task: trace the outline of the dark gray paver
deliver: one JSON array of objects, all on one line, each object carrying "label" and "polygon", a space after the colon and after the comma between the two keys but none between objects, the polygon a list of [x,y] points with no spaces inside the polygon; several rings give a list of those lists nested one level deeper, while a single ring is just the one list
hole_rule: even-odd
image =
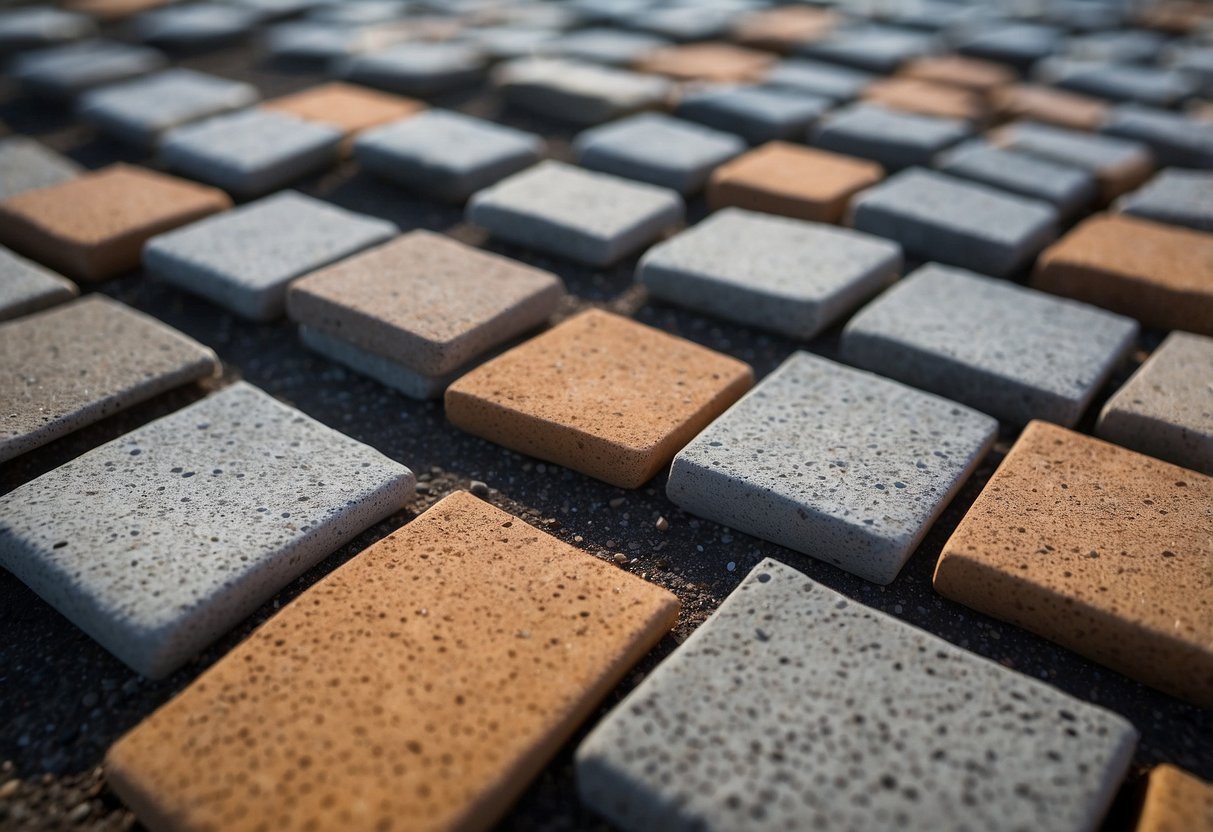
[{"label": "dark gray paver", "polygon": [[1213,172],[1167,169],[1162,171],[1140,189],[1124,196],[1117,202],[1116,207],[1125,213],[1151,220],[1189,227],[1200,231],[1213,232]]},{"label": "dark gray paver", "polygon": [[982,140],[972,140],[944,152],[936,159],[935,166],[944,173],[990,185],[1009,192],[1046,201],[1056,208],[1063,219],[1072,217],[1094,205],[1099,191],[1095,178],[1087,171],[1065,164],[994,146]]},{"label": "dark gray paver", "polygon": [[149,47],[110,40],[94,39],[25,53],[15,58],[8,71],[24,87],[34,94],[57,97],[72,97],[92,88],[135,78],[158,70],[166,66],[167,60],[158,50]]},{"label": "dark gray paver", "polygon": [[737,86],[691,91],[681,97],[674,115],[720,130],[738,134],[753,145],[775,140],[800,139],[824,112],[834,105],[831,99],[785,87],[769,86]]},{"label": "dark gray paver", "polygon": [[83,173],[84,169],[75,162],[61,155],[34,139],[23,136],[0,137],[0,201],[20,193],[65,182]]},{"label": "dark gray paver", "polygon": [[189,4],[172,5],[139,14],[129,24],[129,32],[139,40],[172,49],[212,48],[237,41],[249,35],[260,21],[260,16],[256,11],[228,3],[201,2]]},{"label": "dark gray paver", "polygon": [[12,319],[70,300],[80,293],[75,283],[0,246],[0,322]]},{"label": "dark gray paver", "polygon": [[1079,59],[1126,63],[1152,63],[1167,42],[1167,37],[1159,32],[1137,29],[1124,29],[1126,30],[1098,31],[1069,37],[1065,43],[1066,55]]},{"label": "dark gray paver", "polygon": [[270,56],[282,62],[326,63],[343,58],[348,58],[359,52],[368,40],[368,35],[357,27],[349,26],[336,26],[326,23],[305,20],[279,23],[268,28],[264,35],[264,47]]},{"label": "dark gray paver", "polygon": [[654,7],[636,12],[619,21],[626,26],[676,41],[695,41],[711,39],[724,35],[731,21],[737,12],[732,9],[693,4],[688,6]]},{"label": "dark gray paver", "polygon": [[882,74],[892,73],[905,61],[931,53],[939,46],[936,38],[930,33],[888,26],[869,25],[850,28],[843,27],[823,38],[807,42],[798,52],[807,57]]},{"label": "dark gray paver", "polygon": [[1033,122],[1014,122],[988,134],[990,141],[998,146],[1080,168],[1091,172],[1100,184],[1102,199],[1110,199],[1137,186],[1149,176],[1154,164],[1152,152],[1141,142]]},{"label": "dark gray paver", "polygon": [[1058,27],[1040,24],[999,21],[982,26],[966,33],[959,41],[956,47],[961,54],[1010,64],[1021,69],[1026,69],[1037,61],[1055,53],[1063,40],[1065,33]]},{"label": "dark gray paver", "polygon": [[828,98],[838,102],[848,102],[858,97],[867,85],[878,79],[878,75],[851,68],[818,61],[791,59],[780,62],[774,66],[764,79],[764,83],[778,87],[785,87]]},{"label": "dark gray paver", "polygon": [[486,66],[486,56],[479,49],[464,43],[410,41],[378,51],[353,56],[339,67],[338,72],[345,79],[375,87],[411,95],[430,95],[475,83],[483,76]]},{"label": "dark gray paver", "polygon": [[936,154],[972,135],[972,126],[963,120],[903,112],[876,105],[860,103],[847,106],[824,116],[811,131],[811,144],[828,150],[875,160],[891,171],[915,165],[929,165]]},{"label": "dark gray paver", "polygon": [[1114,108],[1100,129],[1101,133],[1140,142],[1149,146],[1160,165],[1196,168],[1213,168],[1213,122],[1169,111],[1133,104],[1126,104]]},{"label": "dark gray paver", "polygon": [[1118,101],[1133,102],[1162,107],[1173,106],[1194,95],[1198,86],[1192,78],[1177,70],[1148,66],[1141,66],[1102,61],[1091,61],[1061,58],[1049,58],[1039,62],[1033,69],[1033,76],[1039,81],[1065,89]]}]

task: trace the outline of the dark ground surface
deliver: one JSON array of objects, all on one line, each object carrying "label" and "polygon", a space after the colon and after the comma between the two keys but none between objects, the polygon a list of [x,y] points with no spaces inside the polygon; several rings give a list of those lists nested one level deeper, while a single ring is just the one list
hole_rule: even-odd
[{"label": "dark ground surface", "polygon": [[[172,393],[0,466],[0,494],[239,377],[411,467],[427,485],[403,512],[373,527],[291,584],[240,626],[166,681],[147,681],[129,670],[11,576],[0,570],[0,829],[127,829],[137,824],[105,785],[99,766],[107,746],[183,688],[289,600],[371,543],[475,478],[490,485],[488,501],[591,553],[608,559],[621,552],[633,559],[626,568],[676,592],[684,605],[677,628],[605,701],[589,727],[702,622],[760,559],[773,556],[845,595],[1130,719],[1142,734],[1132,773],[1105,826],[1115,830],[1130,825],[1144,769],[1162,761],[1172,763],[1213,779],[1213,714],[1154,691],[1037,637],[936,596],[929,581],[940,549],[1014,440],[1018,431],[1005,425],[999,443],[937,523],[892,586],[880,587],[802,555],[683,513],[664,497],[664,475],[635,491],[620,490],[569,470],[522,456],[462,433],[445,422],[441,404],[412,401],[303,349],[290,323],[254,325],[136,272],[98,289],[153,315],[215,349],[226,365],[223,379]],[[559,273],[573,296],[561,316],[588,306],[602,306],[748,361],[761,379],[797,348],[832,356],[838,330],[806,344],[649,302],[632,281],[633,260],[611,270],[593,270],[486,241],[483,234],[463,223],[460,208],[438,205],[372,179],[350,163],[300,184],[298,189],[348,208],[393,220],[403,229],[429,228]],[[155,163],[75,122],[67,108],[17,97],[6,87],[0,90],[0,117],[13,132],[33,135],[92,169],[117,160]],[[499,826],[511,830],[607,829],[576,799],[571,760],[582,729],[562,750]],[[182,65],[256,83],[266,99],[323,81],[319,74],[268,67],[248,48],[237,47],[181,60]],[[479,90],[432,101],[548,135],[553,156],[565,158],[572,129],[505,109],[491,92]],[[1090,413],[1133,371],[1126,366],[1103,392]],[[707,211],[701,202],[691,202],[692,223]],[[1158,332],[1142,338],[1143,350],[1157,345]],[[670,522],[666,533],[654,527],[662,515]]]}]

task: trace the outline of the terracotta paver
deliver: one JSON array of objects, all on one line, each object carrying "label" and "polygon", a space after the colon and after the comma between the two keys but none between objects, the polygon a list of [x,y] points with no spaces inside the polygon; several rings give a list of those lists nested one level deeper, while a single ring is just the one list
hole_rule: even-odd
[{"label": "terracotta paver", "polygon": [[1041,253],[1030,281],[1034,287],[1097,305],[1133,317],[1149,326],[1213,334],[1213,234],[1153,222],[1118,214],[1100,214],[1087,219]]},{"label": "terracotta paver", "polygon": [[820,222],[837,222],[842,219],[852,195],[882,180],[883,170],[879,163],[783,142],[770,142],[740,156],[716,169],[710,178],[706,196],[709,206],[716,208],[733,206]]},{"label": "terracotta paver", "polygon": [[785,6],[746,14],[733,24],[731,38],[744,46],[786,53],[794,51],[803,44],[829,34],[842,20],[837,13],[827,9],[793,6]]},{"label": "terracotta paver", "polygon": [[592,309],[472,370],[446,389],[446,415],[458,428],[512,449],[569,467],[623,488],[637,488],[658,473],[684,445],[741,396],[754,383],[751,367],[730,357],[614,314]]},{"label": "terracotta paver", "polygon": [[992,94],[993,107],[1002,118],[1031,120],[1079,130],[1097,130],[1110,111],[1111,104],[1097,98],[1044,86],[1025,84],[1020,84],[995,90]]},{"label": "terracotta paver", "polygon": [[974,92],[926,80],[893,77],[874,82],[865,89],[862,97],[868,101],[904,111],[949,118],[958,118],[973,122],[983,121],[986,116],[986,107],[981,97]]},{"label": "terracotta paver", "polygon": [[911,61],[900,69],[898,75],[967,90],[989,97],[998,90],[1015,82],[1018,76],[1006,65],[995,62],[953,54],[923,57]]},{"label": "terracotta paver", "polygon": [[775,63],[776,56],[768,52],[722,43],[710,42],[668,47],[655,50],[643,56],[632,65],[638,72],[658,74],[686,81],[732,82],[759,81]]},{"label": "terracotta paver", "polygon": [[153,236],[231,207],[231,200],[222,191],[135,166],[117,164],[60,184],[16,195],[0,203],[0,243],[72,278],[94,282],[112,277],[138,266],[143,243]]},{"label": "terracotta paver", "polygon": [[318,122],[341,129],[347,135],[341,150],[347,155],[351,149],[353,137],[366,129],[408,117],[426,109],[427,105],[421,101],[343,82],[331,82],[265,102],[262,108],[284,112],[305,120]]},{"label": "terracotta paver", "polygon": [[1213,832],[1213,784],[1200,779],[1194,775],[1169,764],[1161,764],[1150,771],[1145,799],[1136,827],[1136,832]]},{"label": "terracotta paver", "polygon": [[1016,624],[1122,673],[1204,707],[1213,707],[1213,595],[1208,591],[1209,563],[1213,561],[1213,478],[1043,422],[1030,422],[946,545],[935,571],[934,586],[941,594],[991,616]]},{"label": "terracotta paver", "polygon": [[673,594],[586,554],[463,492],[456,492],[333,572],[269,621],[177,697],[112,746],[105,763],[108,781],[145,824],[156,829],[292,830],[343,829],[469,830],[490,828],[613,686],[675,623],[679,603]]}]

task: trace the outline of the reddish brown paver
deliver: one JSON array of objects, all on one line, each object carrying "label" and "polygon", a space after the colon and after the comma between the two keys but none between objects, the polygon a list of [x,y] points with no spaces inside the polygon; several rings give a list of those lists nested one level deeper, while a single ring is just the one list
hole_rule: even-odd
[{"label": "reddish brown paver", "polygon": [[839,15],[827,9],[796,7],[783,7],[752,13],[741,18],[733,25],[731,37],[739,43],[749,47],[787,53],[794,51],[801,45],[824,37],[836,28],[841,21]]},{"label": "reddish brown paver", "polygon": [[343,82],[331,82],[265,102],[262,108],[284,112],[302,119],[332,126],[344,131],[346,138],[342,151],[348,154],[355,135],[369,128],[408,117],[428,108],[424,102]]},{"label": "reddish brown paver", "polygon": [[1015,82],[1017,77],[1014,71],[1004,64],[952,54],[916,58],[909,62],[898,71],[901,76],[967,90],[986,96]]},{"label": "reddish brown paver", "polygon": [[1168,764],[1163,764],[1151,769],[1145,798],[1135,832],[1213,832],[1213,785],[1183,770]]},{"label": "reddish brown paver", "polygon": [[752,150],[717,168],[710,179],[706,195],[709,206],[715,209],[732,206],[813,221],[835,223],[841,220],[853,195],[883,179],[883,168],[875,162],[783,142],[771,142]]},{"label": "reddish brown paver", "polygon": [[944,547],[933,580],[939,593],[984,613],[1016,624],[1129,676],[1204,707],[1213,707],[1213,594],[1209,590],[1209,564],[1213,562],[1213,478],[1039,420],[1029,424]]},{"label": "reddish brown paver", "polygon": [[0,203],[0,243],[77,280],[96,281],[112,277],[139,266],[142,243],[154,236],[231,207],[231,199],[220,190],[131,165],[119,164],[52,186],[19,194]]},{"label": "reddish brown paver", "polygon": [[1162,224],[1118,214],[1098,214],[1081,223],[1040,254],[1030,282],[1035,288],[1088,302],[1135,318],[1148,326],[1213,334],[1213,234]]},{"label": "reddish brown paver", "polygon": [[321,580],[110,749],[105,762],[108,781],[144,824],[156,830],[485,829],[494,823],[614,685],[675,624],[679,603],[673,594],[572,547],[464,492],[456,492]]},{"label": "reddish brown paver", "polygon": [[567,321],[469,372],[446,389],[446,415],[458,428],[512,449],[557,463],[626,489],[638,487],[656,475],[694,436],[753,385],[753,371],[743,362],[617,315],[592,309]]},{"label": "reddish brown paver", "polygon": [[1101,126],[1110,112],[1110,105],[1100,99],[1044,86],[1021,84],[994,90],[992,96],[994,112],[1002,118],[1035,121],[1062,127],[1093,131]]},{"label": "reddish brown paver", "polygon": [[971,91],[920,79],[892,77],[876,81],[866,87],[861,95],[864,99],[893,109],[939,117],[963,119],[972,122],[981,122],[986,118],[987,108],[981,96]]},{"label": "reddish brown paver", "polygon": [[776,60],[776,56],[768,52],[756,50],[725,43],[712,42],[666,47],[647,53],[634,64],[636,71],[662,75],[685,81],[736,82],[752,82],[761,80]]}]

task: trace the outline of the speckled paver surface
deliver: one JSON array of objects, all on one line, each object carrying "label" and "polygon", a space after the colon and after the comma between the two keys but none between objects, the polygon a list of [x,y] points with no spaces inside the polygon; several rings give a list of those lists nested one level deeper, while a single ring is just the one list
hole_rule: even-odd
[{"label": "speckled paver surface", "polygon": [[414,478],[408,468],[282,404],[251,385],[237,384],[98,448],[0,498],[0,563],[108,650],[141,674],[160,678],[180,666],[288,582],[366,528],[398,510],[412,494]]},{"label": "speckled paver surface", "polygon": [[1188,227],[1198,231],[1213,232],[1213,172],[1178,169],[1164,169],[1139,189],[1125,195],[1118,200],[1116,206],[1121,212],[1148,220]]},{"label": "speckled paver surface", "polygon": [[713,87],[686,92],[679,100],[675,114],[680,117],[740,136],[753,145],[769,141],[800,139],[817,119],[833,105],[830,99],[791,89],[773,86],[737,85]]},{"label": "speckled paver surface", "polygon": [[1129,763],[1137,735],[1131,724],[1119,716],[984,659],[822,586],[789,566],[768,558],[757,565],[708,621],[593,730],[577,751],[577,785],[582,798],[623,830],[690,830],[877,829],[889,824],[904,830],[988,829],[1094,830]]},{"label": "speckled paver surface", "polygon": [[981,140],[973,140],[946,151],[935,158],[935,167],[947,174],[1000,188],[1011,193],[1048,202],[1057,209],[1062,218],[1071,218],[1094,205],[1098,192],[1096,180],[1090,172],[1069,165],[994,146]]},{"label": "speckled paver surface", "polygon": [[[433,830],[487,828],[501,815],[620,678],[675,624],[679,603],[672,593],[609,565],[464,492],[456,492],[370,548],[303,595],[167,706],[116,744],[106,760],[109,779],[144,820],[193,828],[255,829],[266,824],[281,830],[336,828]],[[284,790],[279,799],[266,800],[259,779],[239,776],[253,767]]]},{"label": "speckled paver surface", "polygon": [[826,150],[874,160],[890,171],[918,165],[929,165],[935,154],[971,136],[973,131],[970,125],[961,119],[899,111],[875,104],[861,103],[836,110],[824,117],[811,129],[811,144]]},{"label": "speckled paver surface", "polygon": [[70,300],[78,294],[78,289],[74,283],[4,248],[0,248],[0,322],[11,319]]}]

